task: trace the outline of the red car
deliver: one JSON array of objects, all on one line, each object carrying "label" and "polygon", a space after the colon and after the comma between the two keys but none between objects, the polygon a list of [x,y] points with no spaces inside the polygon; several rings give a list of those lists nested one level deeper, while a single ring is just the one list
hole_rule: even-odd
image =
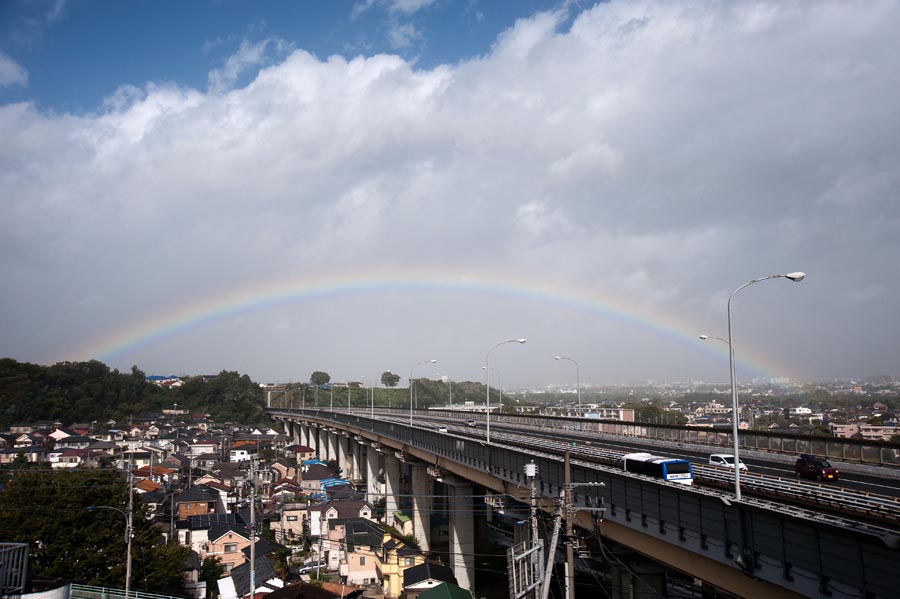
[{"label": "red car", "polygon": [[819,458],[809,454],[802,454],[795,463],[795,474],[797,478],[804,478],[813,479],[817,481],[832,480],[838,480],[839,476],[839,470],[831,465],[829,461],[823,458]]}]

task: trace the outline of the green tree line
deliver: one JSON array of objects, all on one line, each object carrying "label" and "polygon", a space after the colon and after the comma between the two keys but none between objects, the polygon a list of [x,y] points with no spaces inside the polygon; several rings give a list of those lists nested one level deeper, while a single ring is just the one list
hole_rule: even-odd
[{"label": "green tree line", "polygon": [[65,424],[96,421],[101,424],[111,419],[123,426],[131,416],[149,412],[158,412],[175,404],[194,413],[205,413],[218,422],[234,421],[249,424],[266,423],[265,395],[261,388],[247,376],[231,371],[223,371],[214,377],[185,377],[182,387],[163,388],[146,381],[146,375],[136,365],[126,374],[95,360],[80,362],[62,362],[47,367],[4,358],[0,362],[0,429],[8,430],[11,425],[42,420],[57,420]]}]

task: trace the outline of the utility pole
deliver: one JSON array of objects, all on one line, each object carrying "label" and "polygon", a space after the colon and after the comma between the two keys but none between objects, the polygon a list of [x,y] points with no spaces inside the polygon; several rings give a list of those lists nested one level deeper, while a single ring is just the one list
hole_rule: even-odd
[{"label": "utility pole", "polygon": [[251,470],[250,517],[250,576],[250,591],[251,597],[255,597],[256,581],[255,558],[255,534],[256,530],[255,511],[256,487],[256,468],[258,457],[251,460]]},{"label": "utility pole", "polygon": [[566,560],[565,595],[566,599],[574,599],[574,552],[573,543],[574,525],[573,521],[574,517],[574,510],[572,504],[573,500],[570,461],[570,452],[566,450],[564,460],[565,506],[565,516]]},{"label": "utility pole", "polygon": [[[564,457],[564,486],[561,491],[562,505],[560,511],[565,517],[566,556],[565,599],[574,599],[574,520],[576,510],[574,506],[574,488],[583,486],[592,487],[606,486],[603,482],[571,483],[570,454],[567,450]],[[601,496],[599,508],[584,507],[579,508],[580,511],[593,511],[603,513],[605,509]],[[548,567],[548,571],[555,551],[555,536],[558,531],[559,523],[554,533],[554,544],[550,554]],[[545,598],[547,589],[545,588]]]}]

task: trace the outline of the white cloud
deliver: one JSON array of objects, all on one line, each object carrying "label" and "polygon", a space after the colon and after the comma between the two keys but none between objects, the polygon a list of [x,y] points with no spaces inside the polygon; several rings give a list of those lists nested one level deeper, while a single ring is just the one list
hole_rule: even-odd
[{"label": "white cloud", "polygon": [[[790,3],[606,2],[576,15],[568,31],[554,12],[519,21],[499,38],[489,55],[456,65],[421,70],[393,55],[318,58],[299,50],[276,60],[287,48],[278,39],[243,45],[221,68],[210,73],[207,93],[160,84],[120,88],[97,115],[42,114],[27,104],[0,106],[0,197],[7,198],[0,227],[0,274],[11,291],[0,302],[3,353],[21,351],[38,360],[85,338],[194,298],[212,297],[254,282],[344,272],[403,272],[414,267],[511,273],[536,283],[588,287],[627,305],[699,325],[716,335],[729,291],[754,276],[801,268],[812,275],[799,287],[760,286],[742,302],[743,347],[758,344],[798,371],[825,375],[835,365],[806,362],[803,346],[844,343],[857,369],[885,370],[887,352],[869,356],[853,334],[877,320],[891,323],[899,282],[886,280],[876,289],[867,283],[876,267],[900,261],[898,182],[900,147],[891,124],[899,121],[900,65],[895,51],[900,12],[893,2],[795,4]],[[604,318],[485,300],[435,301],[442,311],[400,294],[368,300],[383,312],[369,314],[367,301],[303,305],[302,314],[275,314],[271,320],[361,332],[353,350],[383,357],[386,367],[405,363],[405,348],[440,349],[439,331],[477,346],[524,323],[558,347],[579,344],[584,353],[600,351],[592,335]],[[684,374],[667,370],[666,347],[640,347],[627,335],[603,343],[622,351],[596,360],[619,369],[594,375],[621,377]],[[298,344],[287,333],[264,340],[267,352],[248,349],[248,369],[282,373]],[[874,331],[882,351],[900,337],[887,325]],[[797,337],[774,334],[789,316]],[[70,318],[67,306],[78,304],[79,319]],[[866,310],[847,312],[845,306],[865,303]],[[695,372],[708,373],[718,365],[703,364]],[[341,359],[337,352],[312,359]]]},{"label": "white cloud", "polygon": [[388,31],[388,39],[392,48],[399,49],[409,48],[415,42],[422,39],[422,35],[412,23],[408,23],[391,22]]},{"label": "white cloud", "polygon": [[27,85],[28,81],[28,72],[9,56],[0,51],[0,87],[15,85]]},{"label": "white cloud", "polygon": [[228,90],[237,82],[239,77],[251,68],[264,65],[271,61],[270,52],[277,57],[286,55],[292,49],[290,44],[284,40],[270,37],[256,43],[251,43],[246,40],[242,41],[238,50],[226,59],[225,64],[222,68],[213,70],[209,74],[209,88],[211,93],[218,94]]},{"label": "white cloud", "polygon": [[351,18],[355,18],[367,11],[376,6],[381,6],[390,13],[397,13],[406,15],[410,15],[418,11],[435,3],[436,0],[364,0],[359,2],[355,3],[351,11]]}]

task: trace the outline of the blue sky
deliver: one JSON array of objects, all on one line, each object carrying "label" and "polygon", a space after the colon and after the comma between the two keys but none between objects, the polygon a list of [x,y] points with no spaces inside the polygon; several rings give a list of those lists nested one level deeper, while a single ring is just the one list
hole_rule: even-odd
[{"label": "blue sky", "polygon": [[[484,1],[472,0],[415,0],[300,2],[287,1],[249,2],[230,0],[160,1],[34,0],[0,3],[0,49],[27,72],[27,85],[0,86],[0,102],[32,101],[42,109],[73,112],[93,111],[122,83],[141,87],[148,82],[170,82],[204,91],[208,86],[208,72],[221,67],[244,43],[252,45],[270,38],[284,43],[280,51],[270,46],[268,61],[275,61],[290,49],[303,49],[321,58],[336,54],[348,57],[381,53],[398,54],[423,69],[488,53],[498,34],[512,25],[516,19],[562,6],[560,2],[547,0]],[[238,84],[252,80],[256,71],[244,72]]]},{"label": "blue sky", "polygon": [[451,379],[480,379],[486,351],[501,339],[528,338],[528,344],[497,350],[490,360],[509,387],[570,383],[572,373],[551,358],[561,354],[579,361],[582,382],[728,380],[726,352],[694,335],[725,336],[729,294],[748,280],[771,274],[807,271],[802,284],[773,279],[742,291],[734,306],[739,377],[763,371],[806,380],[900,373],[900,328],[896,317],[900,256],[900,0],[818,1],[614,0],[603,2],[368,0],[345,2],[30,1],[0,3],[0,356],[31,362],[100,358],[118,368],[160,373],[246,372],[259,381],[305,380],[313,370],[326,370],[334,380],[360,379],[434,358]]}]

